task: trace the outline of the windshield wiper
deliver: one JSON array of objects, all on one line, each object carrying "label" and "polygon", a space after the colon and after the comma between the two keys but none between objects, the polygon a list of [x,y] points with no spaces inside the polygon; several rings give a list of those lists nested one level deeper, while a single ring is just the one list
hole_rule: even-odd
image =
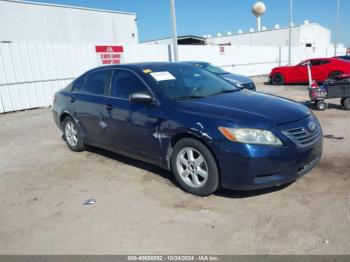
[{"label": "windshield wiper", "polygon": [[173,98],[176,100],[194,99],[199,98],[204,98],[204,96],[192,95],[187,95],[185,96],[181,96]]},{"label": "windshield wiper", "polygon": [[210,96],[213,96],[225,93],[229,93],[239,91],[242,89],[237,89],[239,88],[235,89],[223,90],[222,91],[211,94]]}]

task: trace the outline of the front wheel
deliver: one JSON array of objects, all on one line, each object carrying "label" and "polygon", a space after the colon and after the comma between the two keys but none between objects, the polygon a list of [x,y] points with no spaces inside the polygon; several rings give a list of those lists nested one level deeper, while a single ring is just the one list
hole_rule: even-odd
[{"label": "front wheel", "polygon": [[277,73],[273,75],[271,79],[271,83],[274,85],[283,85],[285,82],[283,75],[282,75],[278,73]]},{"label": "front wheel", "polygon": [[66,117],[63,122],[64,137],[67,145],[72,151],[79,152],[85,150],[85,145],[84,145],[79,127],[73,119],[69,117]]},{"label": "front wheel", "polygon": [[185,138],[177,142],[173,150],[171,158],[171,166],[175,177],[181,188],[190,193],[200,196],[205,196],[209,195],[218,189],[219,185],[219,171],[215,159],[212,154],[206,146],[197,140],[190,138]]}]

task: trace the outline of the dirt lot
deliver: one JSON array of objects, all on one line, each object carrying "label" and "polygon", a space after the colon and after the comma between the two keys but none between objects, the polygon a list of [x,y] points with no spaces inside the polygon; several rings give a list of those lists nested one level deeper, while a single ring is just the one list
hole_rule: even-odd
[{"label": "dirt lot", "polygon": [[[70,152],[62,140],[59,131],[54,124],[50,109],[41,109],[0,115],[0,254],[170,254],[178,253],[185,254],[350,254],[350,112],[341,110],[337,99],[326,112],[315,112],[321,123],[325,135],[333,135],[344,139],[324,138],[324,155],[319,165],[305,177],[286,187],[251,192],[223,191],[206,198],[196,197],[183,192],[172,183],[170,173],[150,165],[98,149],[77,153]],[[263,85],[264,78],[257,78],[258,90],[273,93],[302,101],[308,99],[305,87],[294,86],[284,87],[272,87]],[[83,201],[93,197],[98,202],[89,206],[82,205]]]}]

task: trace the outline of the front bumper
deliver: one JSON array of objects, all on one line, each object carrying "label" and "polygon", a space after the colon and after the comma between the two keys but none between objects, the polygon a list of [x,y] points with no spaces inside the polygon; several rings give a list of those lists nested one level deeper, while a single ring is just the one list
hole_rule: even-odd
[{"label": "front bumper", "polygon": [[288,183],[296,180],[304,175],[312,169],[320,160],[322,153],[322,138],[318,142],[306,149],[300,150],[291,150],[284,147],[271,149],[263,148],[257,148],[265,146],[252,146],[246,150],[253,151],[260,151],[260,153],[255,156],[249,156],[245,157],[241,155],[234,155],[231,153],[223,153],[219,158],[222,183],[222,187],[226,188],[242,190],[249,190],[276,186]]},{"label": "front bumper", "polygon": [[[319,136],[313,143],[306,146],[300,146],[287,137],[285,137],[280,131],[279,136],[285,145],[281,146],[272,146],[245,144],[236,143],[228,141],[218,143],[215,152],[219,165],[221,177],[221,185],[225,188],[241,190],[250,190],[275,186],[285,184],[294,181],[303,176],[315,167],[321,158],[323,145],[322,134],[320,130]],[[300,122],[306,122],[309,120],[305,119]]]}]

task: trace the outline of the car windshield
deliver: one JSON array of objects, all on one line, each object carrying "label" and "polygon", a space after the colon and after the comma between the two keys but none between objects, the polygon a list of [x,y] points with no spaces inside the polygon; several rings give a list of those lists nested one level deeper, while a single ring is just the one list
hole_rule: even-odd
[{"label": "car windshield", "polygon": [[223,74],[227,74],[228,73],[220,68],[221,67],[214,66],[208,63],[195,63],[197,64],[193,64],[196,66],[204,69],[212,73],[219,75]]},{"label": "car windshield", "polygon": [[342,60],[348,62],[350,62],[350,56],[346,56],[342,57],[338,57]]},{"label": "car windshield", "polygon": [[238,91],[240,90],[225,80],[213,74],[195,66],[183,64],[173,64],[169,65],[165,65],[155,66],[151,68],[149,73],[162,91],[169,97],[173,99],[190,99],[201,98],[213,95],[230,92]]}]

